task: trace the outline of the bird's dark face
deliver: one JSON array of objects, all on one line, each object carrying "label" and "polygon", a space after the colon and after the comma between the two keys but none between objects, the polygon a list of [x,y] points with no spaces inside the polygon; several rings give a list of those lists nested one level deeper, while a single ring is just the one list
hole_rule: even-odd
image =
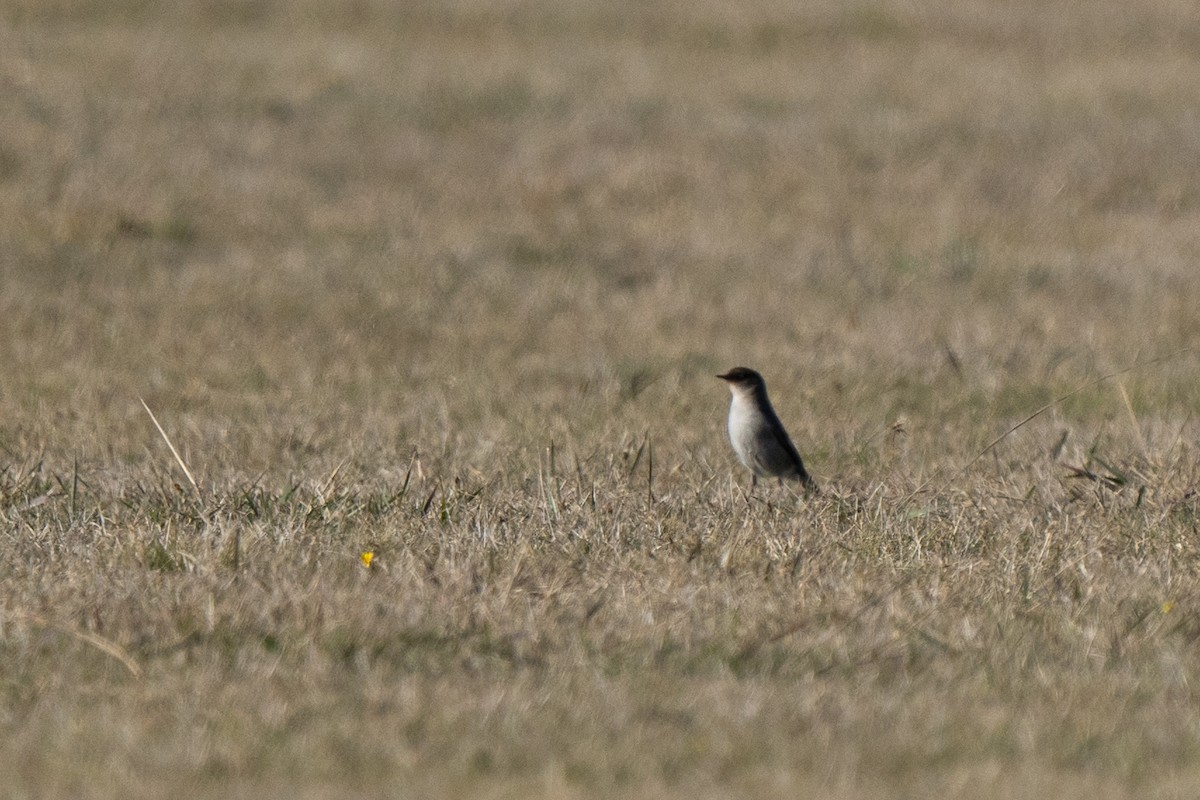
[{"label": "bird's dark face", "polygon": [[735,387],[746,390],[754,389],[763,385],[764,383],[762,376],[755,370],[744,367],[736,367],[731,369],[727,372],[716,376],[730,384],[731,388]]}]

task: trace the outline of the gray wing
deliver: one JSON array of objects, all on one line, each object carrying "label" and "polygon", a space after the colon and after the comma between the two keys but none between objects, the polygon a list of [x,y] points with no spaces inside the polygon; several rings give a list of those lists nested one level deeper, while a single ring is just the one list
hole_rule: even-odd
[{"label": "gray wing", "polygon": [[770,431],[777,449],[786,461],[792,472],[794,477],[799,479],[806,487],[815,488],[815,482],[808,473],[802,459],[780,421],[772,410]]}]

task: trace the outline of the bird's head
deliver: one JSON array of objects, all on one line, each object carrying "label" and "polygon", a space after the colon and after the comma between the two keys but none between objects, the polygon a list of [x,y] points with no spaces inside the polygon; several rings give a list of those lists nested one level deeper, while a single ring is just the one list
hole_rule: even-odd
[{"label": "bird's head", "polygon": [[739,394],[751,394],[765,389],[765,383],[760,373],[752,369],[738,366],[731,369],[725,373],[716,376],[726,382],[732,392]]}]

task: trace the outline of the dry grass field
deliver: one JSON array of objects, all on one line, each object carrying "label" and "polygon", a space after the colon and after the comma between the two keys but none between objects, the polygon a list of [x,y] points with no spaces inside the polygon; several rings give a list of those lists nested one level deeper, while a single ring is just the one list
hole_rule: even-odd
[{"label": "dry grass field", "polygon": [[[0,4],[0,796],[7,798],[1027,798],[1192,798],[1200,796],[1200,445],[1200,18],[1184,1],[686,2],[283,0],[3,0]],[[824,493],[809,500],[770,484],[752,493],[724,438],[728,391],[713,375],[739,363],[758,368]]]}]

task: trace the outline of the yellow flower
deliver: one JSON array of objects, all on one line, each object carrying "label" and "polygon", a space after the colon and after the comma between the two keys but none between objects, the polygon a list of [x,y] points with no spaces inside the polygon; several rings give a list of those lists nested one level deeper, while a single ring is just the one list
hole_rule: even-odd
[{"label": "yellow flower", "polygon": [[1170,613],[1173,609],[1175,605],[1174,601],[1167,600],[1163,602],[1161,606],[1161,613],[1165,615]]},{"label": "yellow flower", "polygon": [[373,551],[363,551],[360,556],[360,562],[364,568],[371,569],[375,554]]}]

